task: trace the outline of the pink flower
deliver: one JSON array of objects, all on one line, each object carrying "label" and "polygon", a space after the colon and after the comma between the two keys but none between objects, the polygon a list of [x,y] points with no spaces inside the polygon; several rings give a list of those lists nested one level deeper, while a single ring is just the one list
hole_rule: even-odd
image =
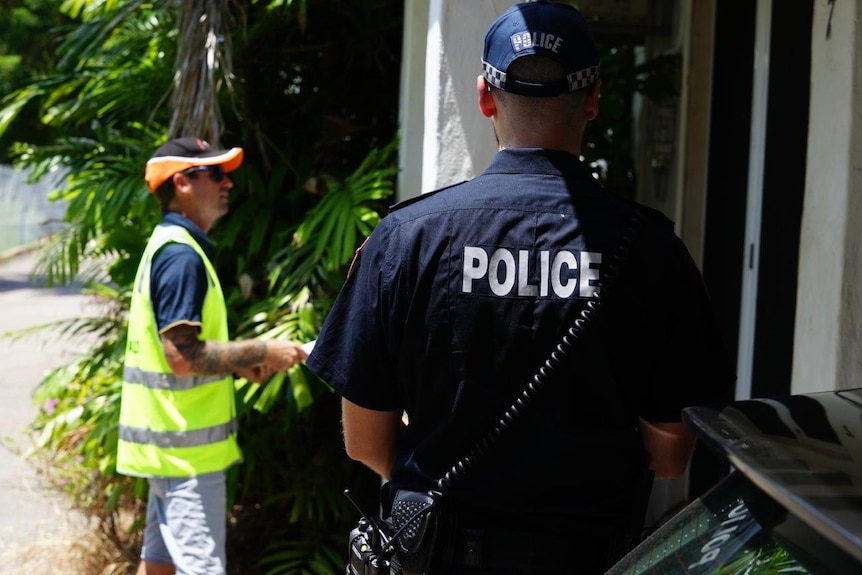
[{"label": "pink flower", "polygon": [[59,401],[56,399],[50,399],[45,403],[44,410],[47,415],[50,416],[55,412],[55,408]]}]

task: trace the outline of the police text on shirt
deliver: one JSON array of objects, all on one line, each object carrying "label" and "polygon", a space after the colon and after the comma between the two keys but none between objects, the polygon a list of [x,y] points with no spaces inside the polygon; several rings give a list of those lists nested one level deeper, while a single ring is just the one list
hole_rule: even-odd
[{"label": "police text on shirt", "polygon": [[491,248],[476,246],[464,246],[462,293],[486,294],[501,297],[527,297],[588,298],[597,296],[600,277],[599,267],[602,261],[602,254],[598,252],[567,250],[543,250],[533,251],[525,249]]}]

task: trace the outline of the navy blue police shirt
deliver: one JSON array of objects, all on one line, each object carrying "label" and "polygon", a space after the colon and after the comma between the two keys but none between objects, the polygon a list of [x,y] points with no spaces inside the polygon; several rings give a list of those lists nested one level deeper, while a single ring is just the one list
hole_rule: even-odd
[{"label": "navy blue police shirt", "polygon": [[[169,242],[154,255],[151,271],[151,300],[159,332],[180,323],[200,324],[202,320],[202,309],[208,286],[208,278],[205,265],[198,253],[189,245],[173,242]],[[213,246],[201,229],[190,220],[177,213],[166,212],[160,225],[175,225],[186,229],[208,256],[212,256]]]},{"label": "navy blue police shirt", "polygon": [[[400,432],[391,483],[394,488],[428,489],[469,451],[527,385],[589,300],[593,299],[632,217],[636,205],[603,189],[574,155],[539,148],[500,151],[486,170],[475,179],[400,203],[381,221],[360,253],[326,321],[306,365],[349,401],[372,410],[406,410],[410,424]],[[734,377],[721,347],[700,272],[665,217],[642,206],[646,218],[601,312],[515,425],[446,491],[459,507],[481,515],[529,518],[539,524],[573,521],[600,534],[627,523],[646,464],[646,457],[636,430],[637,418],[660,422],[677,422],[684,406],[714,402],[726,396]]]}]

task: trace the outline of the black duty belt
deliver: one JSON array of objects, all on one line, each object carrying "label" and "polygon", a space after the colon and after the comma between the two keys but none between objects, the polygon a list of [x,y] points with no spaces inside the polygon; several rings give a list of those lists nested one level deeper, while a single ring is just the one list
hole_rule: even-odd
[{"label": "black duty belt", "polygon": [[578,573],[602,573],[613,548],[614,537],[598,537],[584,533],[548,533],[502,529],[459,529],[454,552],[454,564],[459,566],[517,572],[538,573],[542,572],[555,573],[566,572],[566,568],[578,567]]}]

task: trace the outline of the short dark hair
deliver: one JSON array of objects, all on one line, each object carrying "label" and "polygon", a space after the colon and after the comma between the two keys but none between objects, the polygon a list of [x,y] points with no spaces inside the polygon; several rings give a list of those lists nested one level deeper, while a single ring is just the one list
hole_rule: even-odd
[{"label": "short dark hair", "polygon": [[158,186],[154,192],[162,211],[167,211],[171,203],[175,196],[175,188],[173,182],[173,177],[170,177]]}]

